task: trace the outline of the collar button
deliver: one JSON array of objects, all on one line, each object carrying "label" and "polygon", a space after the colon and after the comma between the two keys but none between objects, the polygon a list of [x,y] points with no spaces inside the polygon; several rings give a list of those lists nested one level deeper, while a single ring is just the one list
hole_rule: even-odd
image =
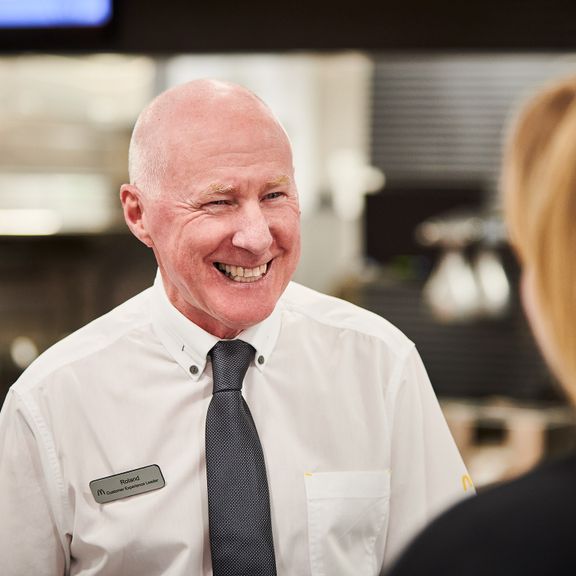
[{"label": "collar button", "polygon": [[191,365],[189,369],[190,373],[193,375],[197,375],[199,371],[199,368],[195,365]]}]

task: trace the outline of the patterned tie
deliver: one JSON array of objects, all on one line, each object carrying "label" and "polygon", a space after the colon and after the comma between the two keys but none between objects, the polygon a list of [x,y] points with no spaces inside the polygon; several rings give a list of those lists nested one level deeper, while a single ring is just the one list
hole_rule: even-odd
[{"label": "patterned tie", "polygon": [[268,489],[263,453],[255,425],[248,407],[241,394],[242,382],[255,351],[251,345],[241,340],[218,341],[209,353],[212,360],[214,386],[212,399],[208,409],[206,425],[206,454],[210,542],[214,576],[275,576],[276,572]]}]

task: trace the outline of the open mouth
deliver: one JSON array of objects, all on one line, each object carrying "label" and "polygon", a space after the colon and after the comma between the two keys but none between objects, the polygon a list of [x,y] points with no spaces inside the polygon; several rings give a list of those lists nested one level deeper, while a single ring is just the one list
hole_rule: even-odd
[{"label": "open mouth", "polygon": [[265,276],[271,264],[271,261],[265,264],[252,268],[248,268],[226,264],[219,262],[215,262],[214,265],[220,272],[235,282],[246,283],[256,282]]}]

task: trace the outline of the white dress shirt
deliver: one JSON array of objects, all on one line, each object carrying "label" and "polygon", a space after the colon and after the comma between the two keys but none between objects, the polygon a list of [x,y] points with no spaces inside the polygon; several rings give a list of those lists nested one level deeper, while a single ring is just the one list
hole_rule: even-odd
[{"label": "white dress shirt", "polygon": [[[212,391],[212,376],[207,354],[217,339],[190,322],[170,304],[158,276],[155,285],[55,345],[34,362],[10,390],[0,416],[0,575],[9,576],[99,575],[104,576],[211,576],[204,446],[205,417]],[[377,576],[408,540],[431,517],[466,493],[467,475],[414,344],[387,321],[367,311],[292,283],[269,318],[239,335],[257,350],[242,389],[261,438],[267,468],[278,576]],[[163,488],[101,504],[97,503],[89,487],[91,481],[151,465],[158,465],[166,482]]]}]

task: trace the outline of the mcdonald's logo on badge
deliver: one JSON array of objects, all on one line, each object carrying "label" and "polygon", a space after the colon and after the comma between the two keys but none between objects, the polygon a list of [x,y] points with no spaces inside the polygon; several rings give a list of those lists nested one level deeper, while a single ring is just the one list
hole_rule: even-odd
[{"label": "mcdonald's logo on badge", "polygon": [[98,495],[101,496],[105,495],[105,490],[101,489],[98,489],[97,492]]}]

